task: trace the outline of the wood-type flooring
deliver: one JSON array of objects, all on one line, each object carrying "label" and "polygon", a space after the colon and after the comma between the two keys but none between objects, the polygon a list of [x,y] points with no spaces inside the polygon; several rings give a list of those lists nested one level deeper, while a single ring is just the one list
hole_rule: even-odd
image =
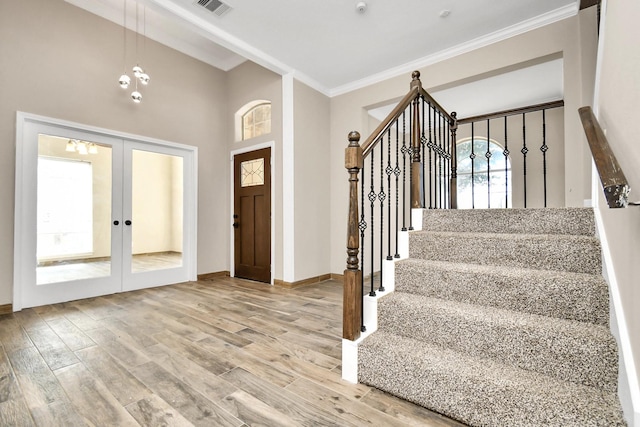
[{"label": "wood-type flooring", "polygon": [[354,385],[341,380],[341,343],[342,285],[332,281],[290,290],[229,278],[220,279],[187,283],[33,308],[0,317],[0,426],[344,426],[462,426],[456,422],[361,384]]}]

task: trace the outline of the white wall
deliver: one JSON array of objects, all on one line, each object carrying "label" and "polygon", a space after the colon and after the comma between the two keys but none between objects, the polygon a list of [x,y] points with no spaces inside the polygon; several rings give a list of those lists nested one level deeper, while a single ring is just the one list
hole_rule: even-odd
[{"label": "white wall", "polygon": [[[640,201],[640,146],[638,139],[637,121],[640,116],[640,51],[638,39],[638,24],[640,20],[640,3],[636,0],[613,0],[604,2],[607,8],[603,10],[604,30],[601,34],[602,41],[598,54],[600,69],[596,89],[594,109],[597,113],[598,119],[615,154],[629,182],[631,189],[630,201]],[[635,371],[636,388],[640,379],[639,371],[640,363],[640,291],[638,276],[638,260],[640,260],[640,207],[631,207],[624,209],[608,209],[601,196],[598,208],[603,220],[604,229],[610,248],[613,265],[609,266],[615,273],[623,313],[617,313],[625,318],[633,360],[625,361],[633,364]],[[636,401],[636,414],[635,425],[640,425],[640,401]],[[601,186],[596,190],[601,194]]]},{"label": "white wall", "polygon": [[294,282],[330,273],[329,256],[330,233],[328,209],[330,205],[329,153],[330,149],[329,134],[329,98],[296,80],[294,84],[294,169],[295,185],[294,189],[295,199],[294,205],[295,249]]},{"label": "white wall", "polygon": [[[228,227],[226,202],[221,204],[218,200],[227,200],[226,91],[226,73],[150,40],[146,40],[145,69],[152,77],[151,84],[143,90],[144,101],[136,106],[118,85],[117,80],[122,71],[122,27],[73,6],[61,0],[0,1],[0,85],[0,145],[4,154],[0,158],[0,256],[0,305],[12,303],[13,239],[16,111],[22,111],[109,129],[181,143],[198,147],[199,160],[198,227],[198,273],[228,270],[228,251],[225,244]],[[133,65],[136,61],[130,48],[127,63]]]}]

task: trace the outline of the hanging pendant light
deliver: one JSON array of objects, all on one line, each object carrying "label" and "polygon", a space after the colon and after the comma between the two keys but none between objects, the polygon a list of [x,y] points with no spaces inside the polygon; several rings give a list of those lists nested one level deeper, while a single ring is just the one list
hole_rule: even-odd
[{"label": "hanging pendant light", "polygon": [[123,9],[124,10],[123,15],[123,67],[124,71],[122,75],[120,76],[119,81],[120,88],[127,89],[131,81],[130,77],[126,74],[126,32],[127,30],[126,23],[127,5],[126,0],[124,0]]},{"label": "hanging pendant light", "polygon": [[[144,86],[148,85],[150,78],[149,76],[138,63],[132,68],[133,80],[127,74],[125,65],[125,72],[120,76],[119,81],[120,86],[124,89],[128,88],[135,79],[135,89],[131,94],[132,100],[136,103],[140,103],[142,99],[142,95],[138,89],[138,82]],[[135,46],[135,52],[136,60],[140,59],[140,53],[139,44],[140,40],[139,23],[139,3],[136,1],[135,5],[136,9],[136,22],[135,29],[136,33]],[[126,39],[127,29],[126,25],[127,5],[126,0],[124,0],[123,27],[123,65],[126,64]],[[143,4],[143,55],[146,47],[146,6]]]}]

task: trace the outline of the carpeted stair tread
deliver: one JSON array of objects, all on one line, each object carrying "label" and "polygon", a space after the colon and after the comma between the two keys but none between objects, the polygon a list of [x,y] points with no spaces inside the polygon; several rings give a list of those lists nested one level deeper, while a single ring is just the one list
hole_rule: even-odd
[{"label": "carpeted stair tread", "polygon": [[499,363],[493,360],[474,357],[382,331],[378,331],[365,339],[359,347],[358,369],[360,382],[376,387],[440,413],[473,426],[517,427],[550,426],[566,427],[605,426],[621,426],[625,425],[616,395],[591,387],[556,380],[547,376]]},{"label": "carpeted stair tread", "polygon": [[395,263],[396,282],[395,289],[399,292],[404,292],[468,303],[520,311],[528,313],[593,323],[605,326],[609,324],[609,309],[608,286],[602,277],[598,275],[500,266],[456,263],[411,258]]},{"label": "carpeted stair tread", "polygon": [[599,241],[595,237],[545,234],[507,234],[419,231],[415,231],[410,234],[409,245],[409,257],[432,260],[487,265],[501,265],[507,267],[515,267],[594,274],[601,274],[601,258]]},{"label": "carpeted stair tread", "polygon": [[436,231],[498,233],[549,234],[580,235],[593,236],[595,232],[595,226],[593,210],[589,208],[529,208],[525,209],[476,209],[454,210],[432,210],[424,209],[423,214],[423,230]]},{"label": "carpeted stair tread", "polygon": [[395,292],[379,300],[378,313],[378,324],[379,330],[415,339],[478,357],[490,358],[525,369],[545,374],[563,380],[615,391],[617,384],[617,347],[614,339],[607,327],[513,311],[451,301],[400,292]]}]

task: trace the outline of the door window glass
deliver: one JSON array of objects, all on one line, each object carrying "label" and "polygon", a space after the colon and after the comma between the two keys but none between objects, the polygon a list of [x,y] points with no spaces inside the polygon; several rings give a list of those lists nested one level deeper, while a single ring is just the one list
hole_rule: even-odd
[{"label": "door window glass", "polygon": [[[98,145],[91,142],[70,140],[53,136],[40,134],[38,139],[37,190],[37,224],[36,241],[37,265],[36,270],[37,284],[45,284],[109,276],[111,269],[111,147]],[[76,149],[82,146],[86,149]]]},{"label": "door window glass", "polygon": [[241,186],[244,187],[255,186],[260,185],[264,185],[264,159],[262,158],[253,160],[245,161],[241,163]]}]

